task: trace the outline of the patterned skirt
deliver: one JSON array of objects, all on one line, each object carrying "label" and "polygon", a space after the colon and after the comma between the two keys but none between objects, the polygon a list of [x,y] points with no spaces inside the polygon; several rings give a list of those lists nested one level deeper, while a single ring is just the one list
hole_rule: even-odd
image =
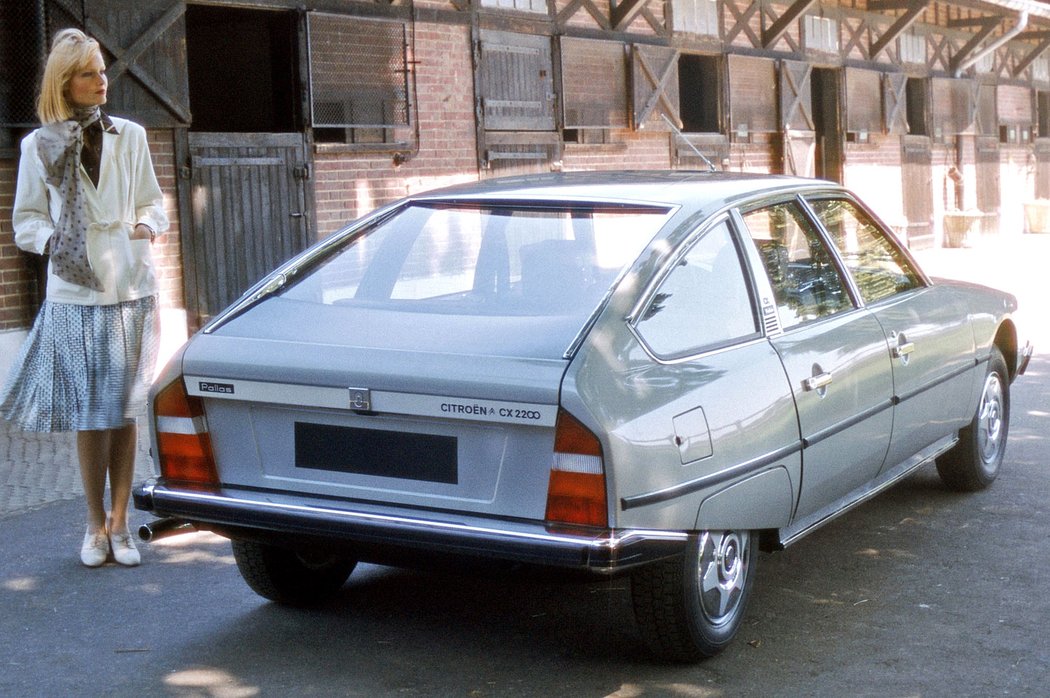
[{"label": "patterned skirt", "polygon": [[25,431],[56,432],[116,429],[133,422],[144,410],[159,346],[159,323],[156,297],[152,296],[113,305],[97,306],[45,302],[16,358],[0,399],[0,415]]}]

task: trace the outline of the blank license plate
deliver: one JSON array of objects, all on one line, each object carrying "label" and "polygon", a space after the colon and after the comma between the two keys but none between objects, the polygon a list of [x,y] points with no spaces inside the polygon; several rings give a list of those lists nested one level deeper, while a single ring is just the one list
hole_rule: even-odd
[{"label": "blank license plate", "polygon": [[357,428],[296,422],[295,427],[295,467],[337,472],[415,480],[449,484],[458,484],[457,441],[456,437]]}]

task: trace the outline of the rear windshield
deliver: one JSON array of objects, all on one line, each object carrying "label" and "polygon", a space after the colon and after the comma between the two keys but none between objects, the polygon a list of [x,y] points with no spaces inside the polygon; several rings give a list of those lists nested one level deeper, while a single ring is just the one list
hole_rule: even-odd
[{"label": "rear windshield", "polygon": [[491,316],[576,316],[581,325],[593,312],[625,266],[634,261],[668,217],[668,209],[661,207],[545,204],[541,205],[412,204],[351,239],[280,294],[284,299],[328,305],[444,315]]}]

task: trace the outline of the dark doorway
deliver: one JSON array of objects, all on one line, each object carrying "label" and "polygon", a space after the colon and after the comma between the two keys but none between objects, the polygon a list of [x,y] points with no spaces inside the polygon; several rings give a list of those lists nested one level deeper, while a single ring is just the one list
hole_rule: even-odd
[{"label": "dark doorway", "polygon": [[815,165],[815,176],[842,183],[843,179],[843,138],[841,118],[841,70],[814,68],[811,77],[811,90],[814,125],[816,136]]},{"label": "dark doorway", "polygon": [[262,11],[234,8],[188,5],[186,11],[187,55],[192,122],[191,130],[213,132],[294,132],[302,130],[301,108],[298,99],[297,16],[290,12]]},{"label": "dark doorway", "polygon": [[683,124],[682,131],[688,133],[718,133],[720,129],[719,120],[720,71],[717,57],[686,54],[682,54],[678,62],[679,79],[680,116]]}]

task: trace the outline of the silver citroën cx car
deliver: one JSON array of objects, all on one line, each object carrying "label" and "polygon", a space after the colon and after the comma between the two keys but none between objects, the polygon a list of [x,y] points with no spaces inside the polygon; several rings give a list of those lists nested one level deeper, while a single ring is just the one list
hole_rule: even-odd
[{"label": "silver citro\u00ebn cx car", "polygon": [[365,217],[284,264],[194,336],[167,366],[150,395],[152,447],[161,476],[137,487],[135,505],[162,518],[154,528],[188,524],[230,537],[240,573],[256,592],[279,603],[306,604],[337,593],[359,561],[404,561],[441,555],[629,575],[638,628],[656,654],[684,661],[710,656],[730,643],[746,610],[759,549],[780,549],[932,461],[949,488],[974,491],[992,483],[1002,463],[1009,422],[1009,387],[1032,353],[1016,339],[1013,296],[975,285],[932,281],[861,201],[836,184],[795,178],[717,173],[570,173],[496,180],[408,198]]}]

